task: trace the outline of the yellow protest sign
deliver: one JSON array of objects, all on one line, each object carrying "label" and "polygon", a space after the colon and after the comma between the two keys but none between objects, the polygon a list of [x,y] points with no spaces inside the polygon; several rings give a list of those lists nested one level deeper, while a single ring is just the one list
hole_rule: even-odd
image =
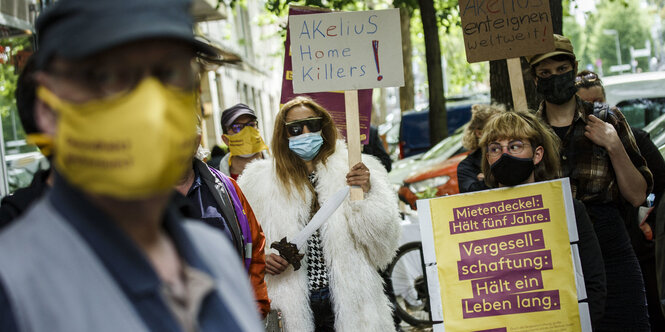
[{"label": "yellow protest sign", "polygon": [[[421,219],[424,249],[433,248],[436,262],[445,332],[463,331],[579,331],[587,328],[588,316],[581,323],[574,266],[571,254],[571,242],[578,241],[572,200],[567,178],[553,181],[460,195],[447,196],[419,202],[419,213],[425,212]],[[430,219],[432,234],[426,233],[423,219]]]}]

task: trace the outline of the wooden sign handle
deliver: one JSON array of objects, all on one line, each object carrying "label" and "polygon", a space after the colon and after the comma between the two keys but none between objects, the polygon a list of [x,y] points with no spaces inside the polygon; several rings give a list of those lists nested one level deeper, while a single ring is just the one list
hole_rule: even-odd
[{"label": "wooden sign handle", "polygon": [[[360,128],[359,121],[358,90],[344,91],[345,101],[346,125],[346,133],[348,153],[349,170],[358,163],[362,161],[361,156]],[[351,200],[362,200],[364,196],[362,188],[358,187],[352,187],[350,191],[350,196]]]},{"label": "wooden sign handle", "polygon": [[518,58],[512,58],[506,59],[510,82],[513,101],[514,109],[517,110],[522,110],[526,111],[528,108],[526,97],[521,65],[519,56]]}]

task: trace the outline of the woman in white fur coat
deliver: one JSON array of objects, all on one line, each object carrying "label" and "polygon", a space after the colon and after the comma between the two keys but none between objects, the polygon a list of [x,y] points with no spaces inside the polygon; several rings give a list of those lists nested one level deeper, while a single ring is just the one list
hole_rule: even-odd
[{"label": "woman in white fur coat", "polygon": [[363,162],[356,164],[349,172],[346,144],[337,140],[338,132],[328,112],[309,98],[297,97],[284,105],[277,115],[272,142],[273,158],[256,161],[248,165],[238,182],[254,211],[265,232],[266,243],[270,244],[283,238],[292,239],[302,229],[322,204],[337,191],[348,184],[362,187],[366,199],[352,202],[347,198],[337,210],[308,241],[301,268],[296,272],[274,249],[266,248],[266,282],[272,307],[282,311],[285,330],[292,332],[325,331],[344,331],[382,332],[395,330],[391,314],[391,305],[384,292],[382,280],[377,270],[384,268],[392,259],[397,248],[400,231],[396,196],[390,187],[385,169],[375,157],[363,155]]}]

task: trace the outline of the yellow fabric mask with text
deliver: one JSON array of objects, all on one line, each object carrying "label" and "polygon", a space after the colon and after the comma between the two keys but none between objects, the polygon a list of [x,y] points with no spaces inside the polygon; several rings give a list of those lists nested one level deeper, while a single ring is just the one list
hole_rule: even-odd
[{"label": "yellow fabric mask with text", "polygon": [[238,133],[233,135],[224,135],[229,141],[228,145],[231,156],[249,157],[264,150],[268,150],[268,147],[263,140],[257,128],[246,126]]},{"label": "yellow fabric mask with text", "polygon": [[58,113],[58,125],[54,144],[56,169],[71,183],[85,191],[121,199],[139,199],[169,192],[182,176],[187,167],[192,167],[191,160],[194,153],[196,135],[196,107],[195,94],[164,85],[154,78],[148,77],[141,81],[135,89],[125,94],[78,104],[61,100],[43,86],[38,88],[38,97]]}]

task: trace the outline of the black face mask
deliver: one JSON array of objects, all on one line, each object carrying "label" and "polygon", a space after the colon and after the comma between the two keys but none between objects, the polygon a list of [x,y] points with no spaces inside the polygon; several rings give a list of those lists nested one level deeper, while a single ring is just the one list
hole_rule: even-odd
[{"label": "black face mask", "polygon": [[490,166],[491,173],[500,184],[507,186],[513,186],[524,183],[534,171],[535,167],[532,158],[518,158],[504,153],[499,159]]},{"label": "black face mask", "polygon": [[577,91],[575,84],[575,74],[573,70],[566,73],[558,75],[552,75],[547,78],[538,78],[537,85],[537,91],[542,94],[543,94],[546,101],[558,105],[563,104],[571,99]]}]

